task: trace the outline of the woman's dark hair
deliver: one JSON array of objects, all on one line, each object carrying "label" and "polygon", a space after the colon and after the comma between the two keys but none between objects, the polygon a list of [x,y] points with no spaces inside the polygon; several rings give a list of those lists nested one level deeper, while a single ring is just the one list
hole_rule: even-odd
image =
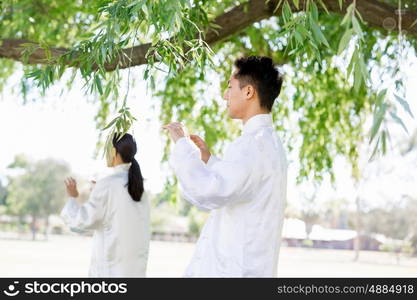
[{"label": "woman's dark hair", "polygon": [[237,69],[235,76],[239,81],[240,89],[249,84],[253,85],[258,93],[261,107],[265,108],[271,112],[274,101],[280,93],[283,81],[283,77],[282,75],[275,66],[271,58],[262,56],[250,56],[238,58],[234,63],[234,64]]},{"label": "woman's dark hair", "polygon": [[115,134],[113,141],[112,141],[117,153],[119,153],[124,163],[131,163],[128,173],[128,181],[127,185],[128,191],[130,195],[134,201],[140,201],[142,195],[144,191],[143,179],[140,167],[138,163],[134,157],[137,151],[137,146],[135,141],[132,135],[126,133],[119,139],[120,134]]}]

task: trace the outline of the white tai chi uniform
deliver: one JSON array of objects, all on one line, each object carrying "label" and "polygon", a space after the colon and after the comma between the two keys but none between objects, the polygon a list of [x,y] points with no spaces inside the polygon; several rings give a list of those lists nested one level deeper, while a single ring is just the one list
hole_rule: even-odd
[{"label": "white tai chi uniform", "polygon": [[184,275],[188,277],[276,277],[286,197],[287,161],[284,149],[273,129],[271,114],[259,114],[249,119],[243,127],[242,134],[228,148],[222,160],[212,156],[206,165],[200,158],[200,151],[189,138],[180,138],[176,143],[170,158],[170,163],[179,181],[183,197],[198,208],[210,211],[210,215],[201,233],[192,259]]},{"label": "white tai chi uniform", "polygon": [[102,179],[96,183],[88,201],[82,205],[78,204],[75,198],[70,198],[61,212],[61,216],[72,231],[83,233],[93,230],[93,250],[89,273],[89,277],[145,277],[147,264],[150,235],[150,219],[149,202],[145,192],[139,202],[133,200],[127,190],[129,163],[114,167],[113,174]]}]

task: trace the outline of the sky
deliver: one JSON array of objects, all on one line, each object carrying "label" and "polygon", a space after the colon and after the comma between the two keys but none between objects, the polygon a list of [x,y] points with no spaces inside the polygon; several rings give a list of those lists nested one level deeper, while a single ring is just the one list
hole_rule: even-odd
[{"label": "sky", "polygon": [[[12,87],[18,83],[20,75],[18,71],[0,95],[0,131],[2,140],[0,150],[0,180],[5,181],[6,176],[12,174],[7,168],[16,154],[22,153],[35,160],[51,157],[66,161],[70,166],[75,177],[87,179],[87,180],[101,178],[108,170],[101,156],[94,158],[95,147],[99,133],[95,126],[94,119],[98,106],[91,101],[91,96],[85,96],[79,81],[72,89],[61,94],[61,90],[66,86],[62,83],[58,83],[48,90],[45,97],[41,97],[36,89],[30,93],[30,101],[23,106],[21,96],[12,92]],[[155,194],[163,189],[164,178],[171,175],[166,166],[161,165],[163,142],[162,138],[165,134],[161,129],[162,125],[158,118],[158,104],[160,99],[154,97],[146,90],[146,83],[140,80],[144,67],[136,67],[131,70],[131,77],[138,78],[134,87],[129,90],[128,103],[132,113],[138,120],[132,129],[138,145],[138,152],[136,157],[140,164],[146,181],[146,188]],[[417,157],[414,153],[402,158],[397,151],[391,151],[386,157],[367,166],[367,179],[360,187],[361,195],[376,205],[382,201],[397,199],[406,193],[417,195],[414,188],[416,180]],[[350,175],[350,166],[341,158],[335,158],[336,188],[332,187],[328,179],[324,181],[318,192],[318,197],[323,201],[336,198],[354,199],[355,191]],[[288,155],[291,162],[288,175],[288,199],[296,206],[304,205],[303,198],[314,192],[313,183],[307,182],[298,187],[295,182],[299,167],[295,152]],[[402,71],[407,75],[407,99],[413,112],[417,117],[417,58],[408,57]],[[390,128],[395,140],[402,141],[406,140],[407,136],[400,126],[393,124]],[[399,114],[403,119],[410,132],[417,129],[416,121],[400,110]],[[212,91],[219,102],[225,107],[220,91]],[[125,82],[128,72],[123,71],[123,76]]]}]

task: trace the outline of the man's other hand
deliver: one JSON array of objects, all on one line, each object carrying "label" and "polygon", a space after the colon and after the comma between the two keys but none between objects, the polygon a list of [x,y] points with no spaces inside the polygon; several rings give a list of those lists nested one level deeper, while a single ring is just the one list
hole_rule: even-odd
[{"label": "man's other hand", "polygon": [[190,138],[199,149],[200,149],[201,153],[201,159],[206,163],[207,163],[211,155],[211,154],[204,140],[198,136],[196,135],[190,135]]}]

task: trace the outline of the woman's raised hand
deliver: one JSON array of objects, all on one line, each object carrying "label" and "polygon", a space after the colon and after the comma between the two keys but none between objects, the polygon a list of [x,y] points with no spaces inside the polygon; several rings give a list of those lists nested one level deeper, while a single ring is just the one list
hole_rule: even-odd
[{"label": "woman's raised hand", "polygon": [[77,189],[77,183],[75,179],[71,177],[69,177],[64,181],[66,188],[67,194],[71,197],[77,198],[79,195],[79,193]]}]

